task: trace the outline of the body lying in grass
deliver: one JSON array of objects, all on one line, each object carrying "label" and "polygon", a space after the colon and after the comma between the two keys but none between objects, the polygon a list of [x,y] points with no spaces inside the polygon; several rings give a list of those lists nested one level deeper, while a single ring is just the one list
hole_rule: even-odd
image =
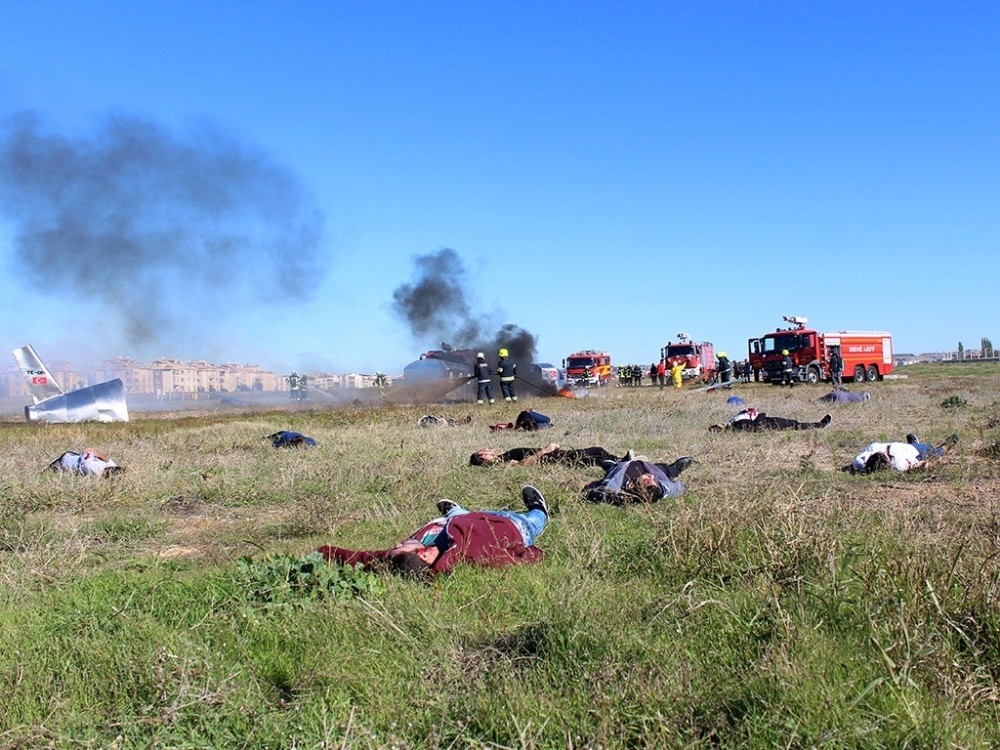
[{"label": "body lying in grass", "polygon": [[832,417],[829,413],[817,422],[803,422],[789,418],[769,416],[752,408],[740,410],[728,423],[712,425],[708,429],[714,432],[726,430],[737,431],[751,431],[756,432],[776,430],[805,430],[825,428],[832,421]]},{"label": "body lying in grass", "polygon": [[470,466],[498,465],[502,463],[528,465],[543,463],[555,463],[572,466],[599,466],[608,461],[617,462],[620,458],[601,447],[593,447],[582,449],[563,449],[558,443],[551,443],[541,448],[515,448],[504,451],[497,449],[484,448],[477,451],[470,456]]},{"label": "body lying in grass", "polygon": [[841,470],[855,474],[866,474],[889,470],[905,472],[924,467],[930,459],[942,457],[948,449],[958,443],[958,435],[952,435],[938,446],[922,442],[915,435],[911,434],[906,437],[906,442],[885,442],[871,443],[848,465]]},{"label": "body lying in grass", "polygon": [[67,451],[48,465],[47,469],[51,471],[65,472],[83,476],[91,476],[108,477],[125,471],[124,467],[119,466],[114,460],[93,449],[86,449],[81,453]]},{"label": "body lying in grass", "polygon": [[590,483],[584,489],[586,499],[590,501],[618,505],[655,502],[665,497],[679,495],[683,492],[684,486],[678,479],[682,471],[688,467],[693,460],[689,457],[682,457],[670,464],[654,463],[644,456],[636,456],[631,450],[623,460],[604,462],[605,476],[601,479]]},{"label": "body lying in grass", "polygon": [[357,550],[325,545],[318,548],[326,559],[344,565],[363,564],[367,567],[385,567],[397,573],[420,576],[450,573],[458,563],[467,562],[486,567],[504,567],[509,565],[538,562],[544,554],[534,543],[549,521],[548,508],[541,493],[534,486],[526,485],[521,493],[526,508],[525,512],[487,510],[470,512],[451,500],[443,499],[438,502],[438,510],[444,515],[429,522],[392,548],[380,550]]}]

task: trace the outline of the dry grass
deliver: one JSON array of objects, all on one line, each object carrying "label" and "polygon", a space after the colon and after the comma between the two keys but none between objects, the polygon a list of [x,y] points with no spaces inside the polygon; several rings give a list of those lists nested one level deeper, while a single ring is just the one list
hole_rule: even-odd
[{"label": "dry grass", "polygon": [[[530,735],[528,746],[834,746],[871,745],[936,744],[942,737],[966,747],[991,735],[998,697],[994,619],[1000,587],[1000,460],[996,459],[999,373],[957,378],[944,368],[873,385],[869,403],[826,406],[814,402],[825,388],[741,386],[734,391],[762,412],[813,422],[830,410],[834,422],[824,430],[762,434],[709,433],[707,428],[735,413],[723,394],[609,388],[584,399],[521,400],[552,417],[553,429],[533,434],[488,431],[489,423],[513,420],[517,408],[465,405],[141,417],[126,425],[0,425],[0,584],[7,604],[78,587],[102,574],[162,578],[224,572],[242,555],[306,552],[322,541],[374,548],[394,543],[433,512],[436,499],[448,496],[474,507],[520,507],[519,487],[532,482],[544,492],[555,515],[539,544],[549,553],[545,564],[524,571],[463,571],[429,591],[394,583],[386,601],[367,602],[357,616],[329,609],[307,626],[323,630],[324,646],[299,655],[299,620],[257,620],[257,628],[275,628],[266,650],[221,654],[222,664],[174,644],[200,667],[198,690],[224,704],[211,709],[238,733],[248,695],[272,681],[285,704],[310,701],[310,731],[351,747],[511,745]],[[585,503],[579,490],[601,471],[556,466],[475,468],[467,460],[477,448],[551,443],[580,448],[597,444],[620,454],[631,448],[658,461],[692,455],[684,496],[654,505],[621,509]],[[902,439],[910,431],[933,443],[957,431],[960,446],[928,470],[903,475],[856,477],[838,471],[871,440]],[[41,471],[61,451],[97,447],[129,469],[110,481],[63,476]],[[131,668],[168,683],[172,722],[201,721],[190,673],[179,684],[140,656]],[[424,659],[437,655],[449,689],[414,706],[406,694]],[[319,441],[313,450],[275,450],[263,437],[279,429],[296,429]],[[259,725],[258,731],[285,747],[296,732],[281,720]],[[446,428],[419,428],[415,422],[427,411],[472,422]],[[547,714],[555,720],[505,731],[512,715]],[[245,604],[220,605],[212,593],[210,610],[239,623]],[[110,722],[127,723],[127,713],[97,706],[86,709]],[[329,701],[345,692],[358,712],[334,711]],[[241,689],[235,660],[255,676]],[[957,394],[966,405],[946,410],[941,403]],[[415,711],[409,729],[394,721]],[[152,741],[139,729],[135,747]]]}]

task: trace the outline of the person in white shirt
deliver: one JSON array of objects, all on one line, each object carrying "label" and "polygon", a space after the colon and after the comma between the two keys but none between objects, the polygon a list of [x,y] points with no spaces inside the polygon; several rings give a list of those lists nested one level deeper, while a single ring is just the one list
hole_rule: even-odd
[{"label": "person in white shirt", "polygon": [[913,434],[907,436],[906,442],[878,442],[869,444],[844,470],[854,474],[866,474],[889,469],[900,472],[905,472],[925,466],[929,459],[944,456],[948,449],[958,442],[958,436],[953,434],[937,447],[922,442]]}]

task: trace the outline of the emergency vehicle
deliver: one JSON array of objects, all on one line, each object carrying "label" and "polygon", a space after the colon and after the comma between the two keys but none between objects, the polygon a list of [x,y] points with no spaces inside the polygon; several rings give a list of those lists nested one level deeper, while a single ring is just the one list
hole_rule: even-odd
[{"label": "emergency vehicle", "polygon": [[612,367],[610,354],[603,351],[590,349],[578,351],[570,355],[562,362],[566,372],[566,380],[580,385],[591,386],[603,386],[610,382],[612,377]]},{"label": "emergency vehicle", "polygon": [[686,366],[682,374],[683,379],[699,378],[706,382],[711,382],[716,374],[716,368],[714,352],[714,345],[710,342],[694,342],[686,333],[677,333],[678,342],[670,342],[661,349],[661,359],[665,360],[666,369],[669,371],[676,362],[680,361]]},{"label": "emergency vehicle", "polygon": [[[807,327],[808,318],[784,315],[784,321],[791,323],[792,327],[781,329],[749,341],[750,361],[755,370],[760,362],[761,377],[768,382],[781,382],[783,370],[783,350],[787,350],[795,363],[797,380],[812,383],[830,380],[829,357],[834,348],[839,348],[843,364],[843,379],[858,382],[880,380],[894,369],[891,333],[884,331],[843,331],[822,332]],[[758,352],[755,357],[754,346],[756,341]]]}]

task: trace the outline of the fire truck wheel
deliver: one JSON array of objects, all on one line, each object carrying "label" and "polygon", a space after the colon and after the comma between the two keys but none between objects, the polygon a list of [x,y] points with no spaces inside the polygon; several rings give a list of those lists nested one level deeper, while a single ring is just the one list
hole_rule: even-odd
[{"label": "fire truck wheel", "polygon": [[810,384],[815,384],[819,382],[820,378],[820,374],[818,368],[814,367],[808,367],[806,375],[806,381]]},{"label": "fire truck wheel", "polygon": [[878,368],[874,365],[872,365],[867,368],[866,374],[868,382],[873,382],[877,381],[878,377]]},{"label": "fire truck wheel", "polygon": [[859,365],[855,367],[853,377],[854,381],[859,383],[864,382],[865,378],[865,370],[863,366]]}]

